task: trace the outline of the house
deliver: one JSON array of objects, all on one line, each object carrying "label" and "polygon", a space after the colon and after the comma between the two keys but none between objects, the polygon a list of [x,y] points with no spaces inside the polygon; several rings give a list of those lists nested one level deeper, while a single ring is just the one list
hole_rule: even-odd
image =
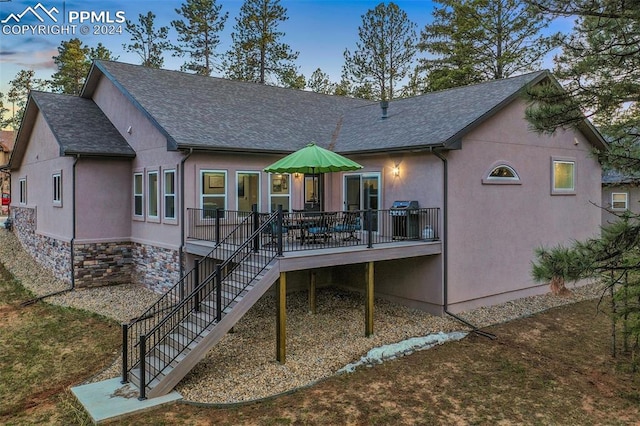
[{"label": "house", "polygon": [[0,158],[0,165],[7,165],[14,145],[14,131],[10,130],[2,130],[0,133],[0,147],[1,151]]},{"label": "house", "polygon": [[[226,271],[214,269],[216,262],[231,271],[259,251],[278,245],[258,271],[238,291],[235,308],[215,306],[217,331],[196,340],[211,343],[225,333],[250,305],[277,281],[278,288],[336,284],[364,285],[370,301],[374,294],[437,314],[462,311],[548,291],[529,277],[533,249],[597,235],[602,215],[591,203],[601,200],[601,169],[589,150],[605,146],[602,137],[587,120],[577,129],[560,130],[553,136],[532,133],[524,117],[526,102],[521,95],[528,86],[555,80],[545,71],[393,101],[387,104],[148,68],[116,62],[95,61],[80,97],[32,92],[9,166],[12,176],[12,214],[16,234],[36,259],[75,287],[134,281],[166,294],[146,316],[185,308],[187,298],[200,306],[203,276],[212,289],[225,286],[212,283]],[[344,238],[326,237],[319,245],[303,245],[290,234],[307,232],[292,215],[284,228],[282,214],[264,215],[271,224],[255,219],[251,228],[243,228],[253,204],[259,212],[272,213],[281,204],[286,216],[301,210],[358,214],[357,234]],[[297,175],[265,174],[265,166],[313,141],[364,165],[361,171]],[[148,371],[134,374],[140,382],[162,381],[155,395],[170,389],[186,372],[165,374],[165,367],[149,362]],[[237,257],[261,231],[286,229],[295,249],[285,250],[276,238]],[[390,209],[395,201],[415,201],[421,210],[401,212]],[[144,354],[125,362],[140,367]],[[226,296],[209,293],[212,306]],[[181,317],[183,322],[200,312],[199,308]],[[143,332],[156,345],[168,336],[152,337]],[[183,359],[186,345],[175,356]]]},{"label": "house", "polygon": [[619,215],[627,211],[637,213],[640,208],[640,181],[637,177],[624,174],[615,170],[608,170],[603,171],[602,184],[602,199],[600,205],[602,208],[602,225],[604,226],[617,220]]},{"label": "house", "polygon": [[[15,137],[14,139],[15,131],[3,130],[0,133],[0,166],[7,165],[9,161],[11,153],[13,149]],[[0,192],[2,195],[3,202],[1,206],[1,211],[3,215],[7,215],[10,190],[10,183],[9,174],[3,171],[0,175]]]}]

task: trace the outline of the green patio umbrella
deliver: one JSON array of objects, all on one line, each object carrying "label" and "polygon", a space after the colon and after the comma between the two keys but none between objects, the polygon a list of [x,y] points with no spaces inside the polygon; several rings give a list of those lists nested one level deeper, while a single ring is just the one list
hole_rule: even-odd
[{"label": "green patio umbrella", "polygon": [[272,173],[306,173],[311,174],[357,170],[363,168],[361,165],[341,155],[318,146],[314,143],[310,143],[305,147],[277,161],[264,169],[265,172]]}]

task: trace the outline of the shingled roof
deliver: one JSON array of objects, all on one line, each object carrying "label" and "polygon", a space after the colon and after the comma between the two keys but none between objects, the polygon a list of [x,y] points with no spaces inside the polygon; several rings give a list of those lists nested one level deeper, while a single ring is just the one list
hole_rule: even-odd
[{"label": "shingled roof", "polygon": [[20,131],[17,136],[13,154],[8,165],[9,169],[18,165],[25,150],[33,125],[27,125],[34,120],[39,110],[53,133],[60,147],[60,155],[73,155],[135,158],[135,152],[99,108],[92,100],[70,95],[57,94],[45,92],[32,91],[28,103]]},{"label": "shingled roof", "polygon": [[[463,136],[521,94],[527,86],[536,84],[547,78],[553,80],[546,70],[510,78],[430,93],[420,96],[390,102],[388,118],[382,119],[379,103],[370,101],[269,86],[107,61],[95,61],[81,97],[90,98],[103,74],[167,137],[169,149],[190,148],[212,150],[267,152],[292,152],[312,141],[340,153],[375,152],[439,147],[447,149],[458,148]],[[581,129],[592,143],[599,145],[603,141],[591,125],[586,122]]]},{"label": "shingled roof", "polygon": [[545,70],[515,77],[441,91],[414,97],[396,100],[389,103],[387,118],[382,118],[380,105],[353,109],[345,114],[342,127],[335,149],[341,152],[369,152],[426,147],[439,147],[450,148],[458,146],[462,136],[520,95],[527,85],[535,84],[550,75]]},{"label": "shingled roof", "polygon": [[605,185],[626,185],[624,184],[636,185],[640,184],[640,176],[625,174],[617,170],[607,169],[609,170],[603,170],[602,179],[602,183]]},{"label": "shingled roof", "polygon": [[224,79],[107,61],[95,61],[81,96],[88,98],[92,96],[101,74],[113,82],[156,126],[167,138],[170,149],[187,148],[220,150],[290,152],[302,147],[312,141],[325,146],[330,143],[340,119],[347,110],[362,105],[370,105],[371,101],[362,100]]}]

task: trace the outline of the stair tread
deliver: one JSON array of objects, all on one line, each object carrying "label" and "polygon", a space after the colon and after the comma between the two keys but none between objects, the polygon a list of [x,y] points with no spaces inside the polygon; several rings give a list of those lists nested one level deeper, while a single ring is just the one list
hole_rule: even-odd
[{"label": "stair tread", "polygon": [[[146,389],[152,389],[162,382],[163,378],[176,368],[202,341],[218,325],[215,314],[216,306],[216,296],[215,292],[206,296],[200,303],[201,310],[192,312],[178,324],[175,330],[164,337],[158,345],[148,352],[144,360],[147,379],[154,377]],[[273,253],[269,251],[242,253],[239,257],[244,257],[240,263],[246,267],[235,268],[223,281],[222,288],[223,315],[229,314],[254,288],[273,266]],[[217,254],[227,254],[223,257],[227,260],[233,252],[233,248],[220,247],[210,254],[210,258]],[[130,378],[132,383],[139,387],[140,371],[138,367],[130,370]],[[208,271],[205,280],[210,278],[212,274]],[[211,289],[211,285],[207,283],[205,287]]]}]

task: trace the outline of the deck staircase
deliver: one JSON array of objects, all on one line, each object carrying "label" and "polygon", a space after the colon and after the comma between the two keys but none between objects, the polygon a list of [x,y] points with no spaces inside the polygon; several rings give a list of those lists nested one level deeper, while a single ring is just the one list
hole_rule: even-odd
[{"label": "deck staircase", "polygon": [[[142,315],[123,325],[123,359],[122,374],[123,382],[132,382],[140,391],[140,399],[153,398],[170,392],[178,383],[263,295],[279,277],[278,256],[281,252],[281,245],[273,244],[269,230],[282,225],[282,212],[260,216],[255,212],[241,223],[204,258]],[[237,235],[245,231],[248,225],[253,231],[241,245],[229,244],[226,241],[237,241]]]}]

